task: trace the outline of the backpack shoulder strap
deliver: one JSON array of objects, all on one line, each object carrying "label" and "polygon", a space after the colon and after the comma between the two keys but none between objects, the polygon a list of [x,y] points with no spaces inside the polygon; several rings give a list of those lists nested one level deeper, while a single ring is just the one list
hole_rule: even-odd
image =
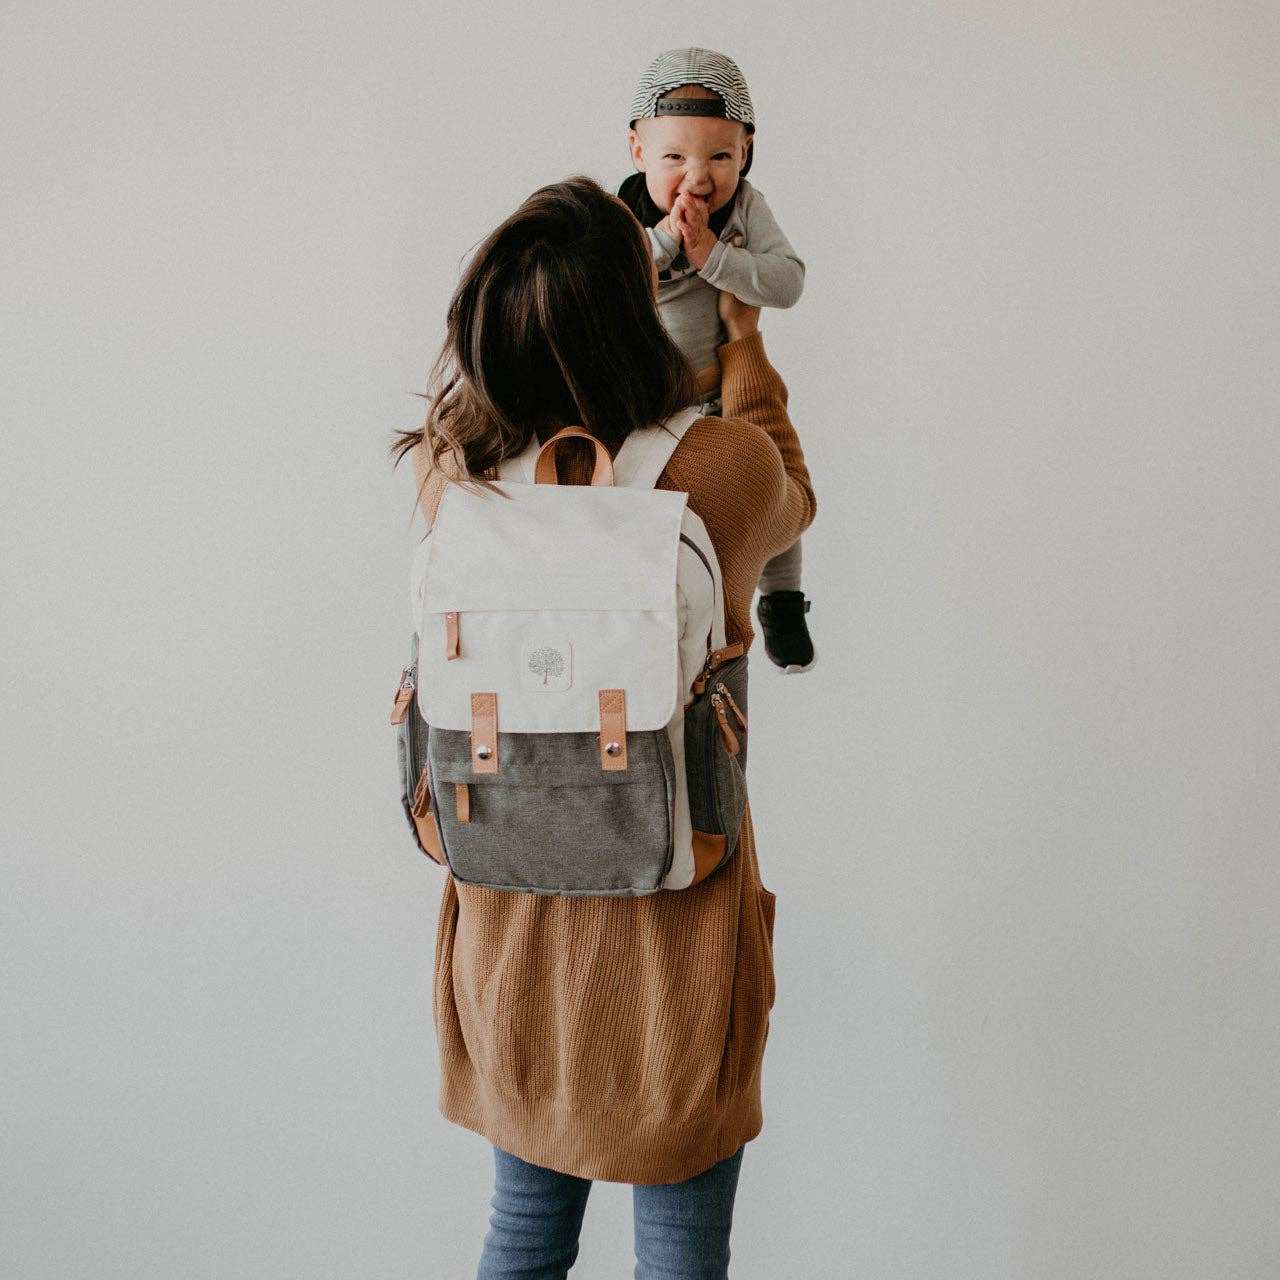
[{"label": "backpack shoulder strap", "polygon": [[703,414],[699,405],[685,407],[662,423],[633,430],[624,442],[614,461],[615,485],[642,488],[653,488],[667,463],[689,427]]}]

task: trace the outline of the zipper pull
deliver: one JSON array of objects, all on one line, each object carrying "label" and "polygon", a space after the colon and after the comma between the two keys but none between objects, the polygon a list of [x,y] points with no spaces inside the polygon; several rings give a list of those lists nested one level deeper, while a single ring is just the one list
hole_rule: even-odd
[{"label": "zipper pull", "polygon": [[722,681],[715,686],[732,711],[741,729],[745,732],[748,727],[746,718]]},{"label": "zipper pull", "polygon": [[710,662],[707,662],[694,680],[691,687],[693,694],[700,696],[704,691],[709,680],[711,671]]},{"label": "zipper pull", "polygon": [[737,755],[740,750],[740,744],[729,723],[723,700],[719,693],[712,693],[711,702],[719,724],[720,733],[725,750],[731,755]]},{"label": "zipper pull", "polygon": [[401,681],[396,693],[390,723],[396,725],[402,723],[405,718],[416,687],[416,666],[403,668]]},{"label": "zipper pull", "polygon": [[424,818],[430,810],[431,804],[431,795],[428,783],[428,771],[426,766],[424,765],[417,783],[411,805],[411,812],[414,817]]}]

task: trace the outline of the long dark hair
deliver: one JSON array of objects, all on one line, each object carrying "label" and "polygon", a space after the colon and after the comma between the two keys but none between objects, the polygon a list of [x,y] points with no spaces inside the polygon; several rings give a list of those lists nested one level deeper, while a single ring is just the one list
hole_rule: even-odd
[{"label": "long dark hair", "polygon": [[652,260],[642,239],[643,230],[630,210],[589,176],[577,175],[537,189],[480,244],[465,269],[447,309],[446,337],[430,373],[427,417],[421,430],[399,430],[390,448],[396,465],[420,442],[433,469],[450,453],[461,479],[488,488],[486,475],[499,461],[517,454],[553,425],[580,424],[613,452],[633,429],[667,418],[697,398],[696,375],[660,321],[653,293]]}]

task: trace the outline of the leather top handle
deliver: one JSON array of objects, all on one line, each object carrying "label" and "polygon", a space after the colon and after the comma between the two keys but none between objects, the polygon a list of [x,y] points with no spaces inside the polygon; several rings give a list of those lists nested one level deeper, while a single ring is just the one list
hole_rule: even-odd
[{"label": "leather top handle", "polygon": [[604,444],[580,426],[573,425],[565,427],[549,438],[541,447],[537,455],[534,471],[534,482],[540,484],[558,484],[555,463],[555,449],[561,441],[572,438],[582,438],[592,443],[595,450],[595,463],[590,482],[591,486],[614,486],[613,462]]}]

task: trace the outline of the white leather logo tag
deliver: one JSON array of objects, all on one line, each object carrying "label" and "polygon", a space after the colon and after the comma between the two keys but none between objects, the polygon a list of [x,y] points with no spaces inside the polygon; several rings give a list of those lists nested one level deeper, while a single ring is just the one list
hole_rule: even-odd
[{"label": "white leather logo tag", "polygon": [[552,691],[569,689],[572,682],[572,647],[568,640],[560,637],[541,636],[525,643],[521,658],[521,681],[523,687],[531,690]]}]

